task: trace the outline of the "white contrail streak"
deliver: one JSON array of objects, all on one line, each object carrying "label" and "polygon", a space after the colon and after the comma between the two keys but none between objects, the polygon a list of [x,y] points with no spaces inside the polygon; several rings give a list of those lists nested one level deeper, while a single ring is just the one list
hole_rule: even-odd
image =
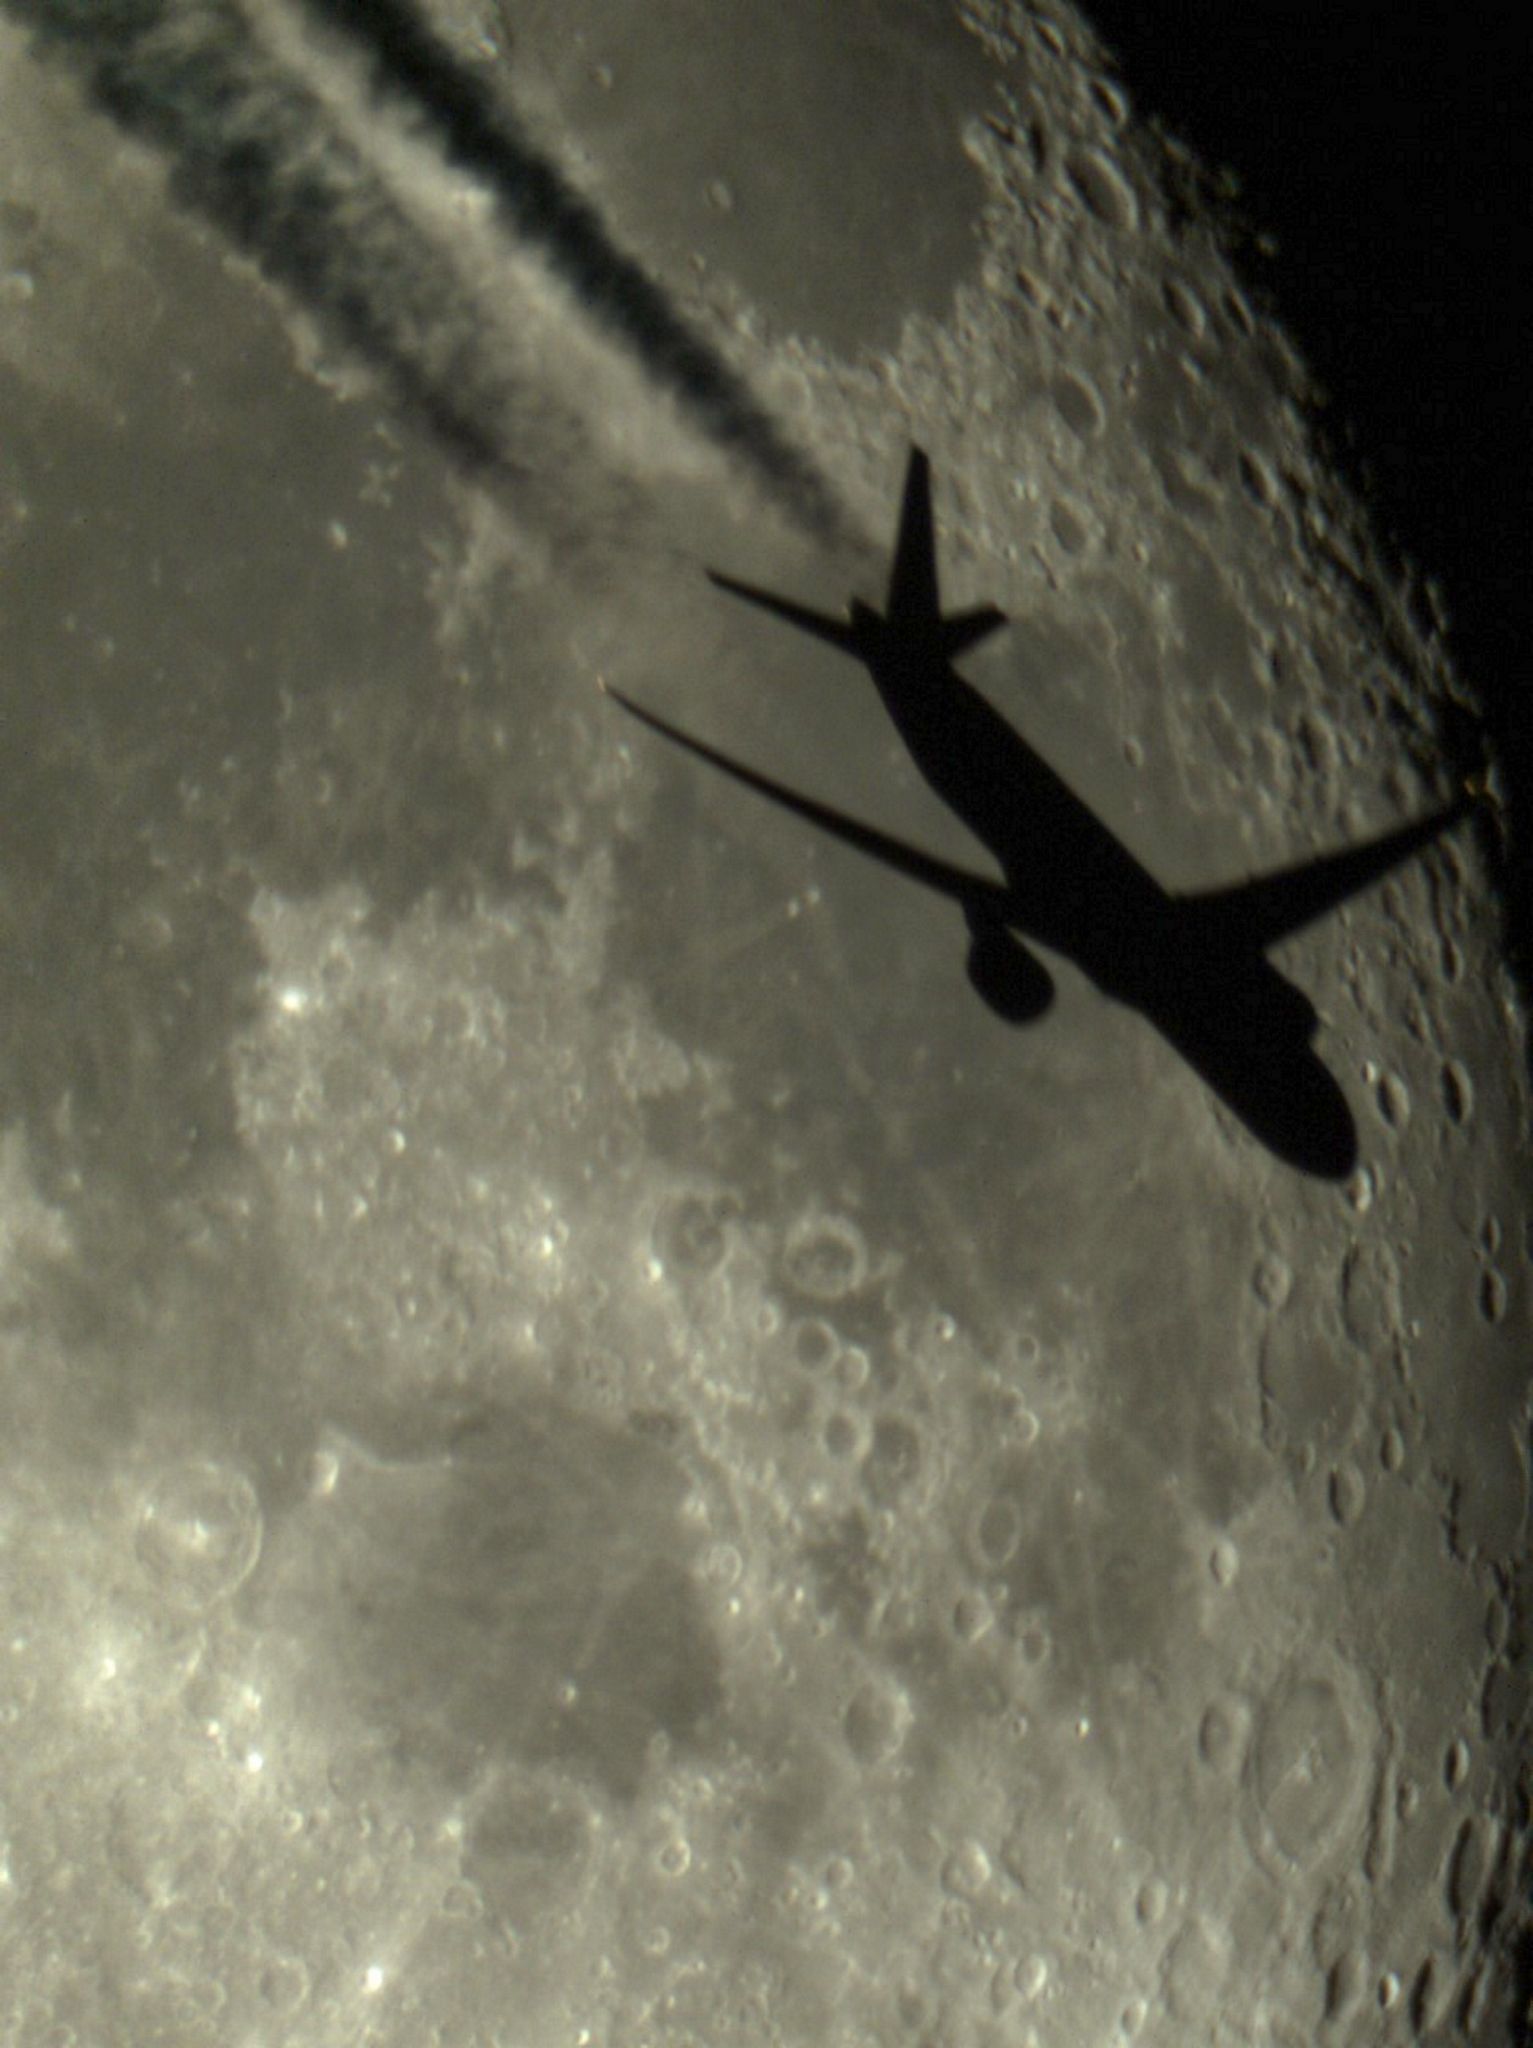
[{"label": "white contrail streak", "polygon": [[[832,492],[752,396],[738,372],[687,323],[550,160],[527,143],[498,89],[461,64],[401,0],[69,0],[0,0],[8,12],[34,29],[40,53],[64,54],[79,70],[96,105],[170,158],[176,196],[211,220],[271,278],[388,377],[401,402],[424,418],[462,463],[514,475],[533,493],[573,457],[575,442],[622,444],[621,423],[658,408],[748,472],[803,526],[825,537],[845,530]],[[567,420],[561,435],[548,411],[550,395]]]}]

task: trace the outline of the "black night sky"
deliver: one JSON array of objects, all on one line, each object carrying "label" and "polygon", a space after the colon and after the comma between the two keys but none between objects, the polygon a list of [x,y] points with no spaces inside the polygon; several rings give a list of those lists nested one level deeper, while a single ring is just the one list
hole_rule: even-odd
[{"label": "black night sky", "polygon": [[1240,179],[1240,211],[1277,239],[1277,256],[1246,263],[1304,349],[1330,399],[1326,435],[1345,473],[1365,486],[1386,534],[1445,595],[1456,664],[1485,702],[1488,726],[1509,782],[1513,836],[1504,882],[1522,993],[1533,998],[1533,550],[1529,465],[1533,460],[1533,375],[1526,316],[1533,231],[1533,18],[1509,0],[1399,7],[1358,0],[1304,6],[1273,0],[1087,0],[1087,12],[1115,53],[1137,107]]}]

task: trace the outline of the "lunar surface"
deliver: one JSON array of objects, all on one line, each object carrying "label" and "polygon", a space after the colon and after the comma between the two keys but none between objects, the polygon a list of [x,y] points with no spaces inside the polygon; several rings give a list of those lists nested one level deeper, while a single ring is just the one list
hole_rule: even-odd
[{"label": "lunar surface", "polygon": [[1530,1983],[1528,1100],[1525,1037],[1486,867],[1497,797],[1390,878],[1276,949],[1358,1124],[1358,1168],[1328,1183],[1269,1156],[1147,1024],[1051,955],[1052,1009],[1008,1026],[969,987],[957,911],[646,732],[599,685],[946,861],[981,857],[921,781],[860,670],[711,586],[708,566],[839,615],[850,593],[880,601],[908,449],[930,452],[944,601],[1009,615],[962,671],[1168,889],[1207,889],[1388,831],[1456,792],[1442,731],[1474,698],[1319,452],[1303,355],[1244,283],[1187,158],[1147,125],[1068,6],[580,0],[8,0],[0,14],[0,1459],[0,2038],[21,2048],[867,2048],[1331,2048],[1525,2041]]}]

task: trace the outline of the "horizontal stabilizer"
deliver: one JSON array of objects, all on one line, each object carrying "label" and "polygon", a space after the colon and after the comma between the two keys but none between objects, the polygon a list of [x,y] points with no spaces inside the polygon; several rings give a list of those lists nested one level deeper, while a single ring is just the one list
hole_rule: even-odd
[{"label": "horizontal stabilizer", "polygon": [[1426,847],[1465,816],[1477,799],[1472,793],[1430,815],[1366,843],[1226,888],[1190,894],[1180,901],[1230,926],[1233,934],[1266,947],[1302,929],[1360,893]]},{"label": "horizontal stabilizer", "polygon": [[992,606],[984,606],[955,614],[941,621],[940,631],[942,652],[945,659],[951,660],[1008,624],[1007,614]]},{"label": "horizontal stabilizer", "polygon": [[728,577],[710,568],[705,573],[714,585],[766,611],[800,629],[855,657],[862,654],[862,636],[850,623],[820,614],[771,593]]},{"label": "horizontal stabilizer", "polygon": [[954,901],[988,911],[993,918],[1003,918],[1010,906],[1010,894],[1001,882],[943,861],[794,791],[697,740],[603,683],[604,690],[644,725],[766,798],[895,871]]}]

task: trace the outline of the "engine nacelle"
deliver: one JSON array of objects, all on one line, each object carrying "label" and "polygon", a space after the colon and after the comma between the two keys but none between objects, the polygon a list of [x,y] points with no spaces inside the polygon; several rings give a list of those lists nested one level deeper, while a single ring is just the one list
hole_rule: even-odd
[{"label": "engine nacelle", "polygon": [[1034,1021],[1048,1009],[1054,997],[1054,984],[1045,966],[1001,923],[970,917],[971,937],[965,970],[971,986],[991,1010],[1004,1021],[1017,1025]]}]

